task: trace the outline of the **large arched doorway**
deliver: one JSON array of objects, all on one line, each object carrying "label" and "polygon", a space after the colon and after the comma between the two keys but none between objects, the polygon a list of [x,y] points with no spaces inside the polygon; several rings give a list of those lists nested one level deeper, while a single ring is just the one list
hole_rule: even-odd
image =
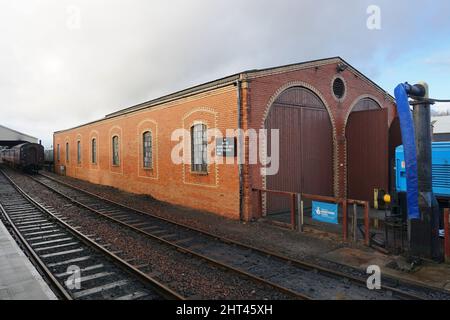
[{"label": "large arched doorway", "polygon": [[[280,143],[279,149],[280,155],[280,164],[278,174],[266,177],[266,189],[329,196],[333,196],[333,147],[332,124],[327,110],[321,99],[312,91],[303,87],[293,87],[284,91],[274,102],[264,124],[266,129],[279,129]],[[290,205],[288,200],[279,196],[267,195],[267,214],[289,211]],[[269,133],[269,148],[271,143]]]},{"label": "large arched doorway", "polygon": [[363,98],[356,103],[352,110],[347,122],[346,132],[347,148],[347,198],[368,201],[373,205],[374,201],[374,189],[382,189],[388,192],[389,182],[388,157],[388,124],[387,109],[382,109],[380,105],[374,100],[369,98]]}]

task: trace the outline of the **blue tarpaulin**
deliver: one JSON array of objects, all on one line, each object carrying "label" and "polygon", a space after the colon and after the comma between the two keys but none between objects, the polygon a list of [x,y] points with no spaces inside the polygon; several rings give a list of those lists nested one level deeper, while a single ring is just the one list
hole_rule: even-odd
[{"label": "blue tarpaulin", "polygon": [[399,84],[395,90],[395,95],[400,123],[404,151],[406,170],[407,198],[408,218],[411,220],[416,219],[420,219],[420,215],[418,201],[418,186],[417,163],[417,157],[415,139],[415,130],[407,94],[406,89],[404,84]]}]

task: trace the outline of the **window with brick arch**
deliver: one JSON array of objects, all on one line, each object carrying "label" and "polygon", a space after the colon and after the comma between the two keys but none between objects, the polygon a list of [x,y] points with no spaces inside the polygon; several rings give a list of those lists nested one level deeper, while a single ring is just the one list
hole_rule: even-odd
[{"label": "window with brick arch", "polygon": [[113,165],[117,165],[117,167],[120,163],[119,154],[119,138],[118,136],[114,136],[112,139],[112,151]]},{"label": "window with brick arch", "polygon": [[77,162],[78,164],[81,163],[81,142],[79,141],[77,141]]},{"label": "window with brick arch", "polygon": [[66,146],[66,162],[69,162],[69,144],[67,141]]},{"label": "window with brick arch", "polygon": [[92,163],[95,164],[97,163],[97,145],[96,140],[97,139],[93,138],[91,144]]},{"label": "window with brick arch", "polygon": [[57,144],[57,162],[60,162],[60,146],[61,145]]},{"label": "window with brick arch", "polygon": [[197,124],[191,127],[191,170],[194,172],[207,173],[207,129],[206,125],[202,124]]},{"label": "window with brick arch", "polygon": [[153,165],[152,160],[152,133],[149,131],[145,131],[142,136],[143,142],[143,164],[144,168],[148,169],[152,168]]}]

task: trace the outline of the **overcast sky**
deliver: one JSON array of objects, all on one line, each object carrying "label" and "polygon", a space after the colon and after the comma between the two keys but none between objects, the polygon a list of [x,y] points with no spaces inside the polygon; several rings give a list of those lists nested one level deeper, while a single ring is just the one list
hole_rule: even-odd
[{"label": "overcast sky", "polygon": [[[143,0],[88,0],[84,1],[44,0],[0,0],[0,124],[40,137],[48,148],[52,142],[52,132],[103,117],[107,113],[132,105],[190,86],[248,69],[268,67],[339,55],[391,93],[397,84],[404,81],[415,82],[423,79],[430,83],[432,97],[450,99],[450,0],[425,1],[349,0],[344,1],[298,0],[225,0],[185,0],[153,1]],[[367,7],[376,4],[381,10],[381,29],[370,30],[367,26]],[[450,105],[442,105],[435,108],[444,109]]]}]

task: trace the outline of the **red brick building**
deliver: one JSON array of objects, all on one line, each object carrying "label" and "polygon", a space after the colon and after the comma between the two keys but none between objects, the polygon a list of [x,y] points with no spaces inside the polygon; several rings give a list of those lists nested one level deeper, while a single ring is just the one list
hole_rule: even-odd
[{"label": "red brick building", "polygon": [[[247,220],[258,216],[253,187],[371,200],[374,188],[388,189],[389,174],[388,163],[390,145],[399,145],[397,132],[389,141],[389,130],[398,132],[397,128],[391,127],[395,116],[394,98],[339,57],[261,70],[248,71],[194,87],[107,115],[103,119],[54,133],[55,170],[59,173],[100,184],[112,186],[134,193],[147,194],[164,201],[208,211],[235,219]],[[204,131],[212,128],[225,133],[227,129],[279,129],[280,141],[280,165],[277,175],[265,176],[261,174],[261,164],[248,164],[251,157],[248,143],[243,147],[246,163],[239,165],[236,157],[230,157],[234,164],[204,163],[205,138],[215,147],[214,137]],[[190,150],[194,164],[176,164],[171,157],[178,143],[172,139],[173,131],[184,128],[191,133]],[[271,204],[265,203],[267,211]]]}]

